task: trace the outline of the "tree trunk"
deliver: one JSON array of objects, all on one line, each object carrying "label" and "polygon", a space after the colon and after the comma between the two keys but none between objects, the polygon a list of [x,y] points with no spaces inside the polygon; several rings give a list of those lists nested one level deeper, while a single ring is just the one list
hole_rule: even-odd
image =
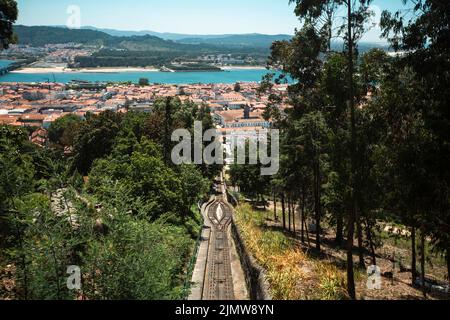
[{"label": "tree trunk", "polygon": [[326,36],[327,44],[327,53],[330,53],[331,51],[331,43],[333,35],[332,29],[333,27],[334,10],[333,9],[334,3],[331,3],[331,6],[328,6],[326,12],[327,17],[326,18],[326,23],[328,24],[327,29],[327,38]]},{"label": "tree trunk", "polygon": [[320,173],[319,164],[318,161],[315,165],[314,180],[314,187],[315,209],[316,231],[316,247],[317,251],[321,252],[321,241],[320,237],[321,233],[320,220],[321,220],[320,187]]},{"label": "tree trunk", "polygon": [[302,243],[305,243],[305,236],[304,238],[305,229],[304,227],[306,223],[305,218],[305,198],[304,193],[302,193],[302,197],[301,212],[301,239]]},{"label": "tree trunk", "polygon": [[305,220],[305,224],[307,239],[308,246],[310,249],[311,245],[309,234],[309,229],[306,221]]},{"label": "tree trunk", "polygon": [[412,257],[411,262],[412,285],[414,286],[417,278],[417,272],[416,249],[416,228],[417,227],[413,226],[411,232],[411,253]]},{"label": "tree trunk", "polygon": [[423,231],[421,231],[421,277],[422,291],[425,298],[427,298],[427,292],[425,282],[426,277],[425,262],[425,240],[425,235]]},{"label": "tree trunk", "polygon": [[358,215],[359,210],[357,213],[356,225],[357,232],[358,250],[359,266],[361,269],[365,269],[364,253],[363,242],[363,236],[362,232],[361,219],[359,213]]},{"label": "tree trunk", "polygon": [[292,231],[291,226],[291,198],[292,197],[288,196],[288,218],[289,228],[289,232],[291,232]]},{"label": "tree trunk", "polygon": [[292,205],[293,219],[293,227],[294,237],[296,233],[296,224],[295,220],[296,218],[296,214],[295,205],[296,207],[295,201],[292,201]]},{"label": "tree trunk", "polygon": [[337,215],[337,222],[336,239],[336,243],[341,247],[344,241],[343,228],[344,228],[343,213],[339,211]]},{"label": "tree trunk", "polygon": [[283,229],[286,229],[286,216],[285,199],[285,195],[283,192],[281,195],[282,214],[283,218]]},{"label": "tree trunk", "polygon": [[276,193],[274,193],[274,221],[276,222],[278,221],[277,210],[277,200]]},{"label": "tree trunk", "polygon": [[347,289],[349,296],[352,300],[356,300],[356,295],[353,266],[353,247],[354,227],[357,209],[357,201],[356,192],[357,188],[356,181],[356,115],[354,95],[354,66],[353,47],[354,45],[352,27],[353,23],[352,14],[352,0],[346,0],[347,10],[347,26],[348,30],[347,34],[348,46],[348,58],[349,66],[348,70],[349,90],[349,102],[351,114],[351,175],[352,197],[352,209],[348,219],[347,252]]},{"label": "tree trunk", "polygon": [[350,212],[349,220],[347,236],[347,290],[350,298],[354,300],[356,299],[355,285],[354,280],[353,262],[353,258],[354,224],[354,210],[353,208],[351,214]]},{"label": "tree trunk", "polygon": [[372,263],[373,265],[377,265],[376,254],[375,250],[375,246],[373,242],[372,233],[372,226],[370,222],[369,223],[368,218],[366,218],[366,225],[367,231],[366,229],[367,236],[367,240],[368,238],[370,248]]}]

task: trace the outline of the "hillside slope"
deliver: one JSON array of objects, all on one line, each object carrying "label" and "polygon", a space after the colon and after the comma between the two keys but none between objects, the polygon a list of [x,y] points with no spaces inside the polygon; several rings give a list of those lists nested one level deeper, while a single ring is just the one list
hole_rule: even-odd
[{"label": "hillside slope", "polygon": [[273,42],[276,41],[289,40],[293,37],[289,35],[275,35],[253,34],[245,34],[241,35],[232,35],[213,38],[208,38],[196,37],[179,40],[180,43],[200,44],[217,45],[239,47],[270,47]]},{"label": "hillside slope", "polygon": [[70,29],[62,27],[34,26],[29,26],[15,25],[14,30],[18,38],[18,43],[24,45],[38,46],[43,46],[47,44],[72,43],[79,43],[89,45],[105,46],[114,49],[123,49],[131,51],[172,52],[177,52],[187,54],[218,53],[254,54],[268,55],[270,45],[256,48],[249,45],[240,47],[218,43],[204,44],[206,43],[181,43],[170,40],[166,40],[152,35],[134,36],[124,36],[120,37],[110,35],[104,32],[86,29]]}]

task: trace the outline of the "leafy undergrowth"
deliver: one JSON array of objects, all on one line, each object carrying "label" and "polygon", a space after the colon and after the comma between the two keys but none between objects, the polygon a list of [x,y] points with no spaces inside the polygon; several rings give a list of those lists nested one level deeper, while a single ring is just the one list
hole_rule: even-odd
[{"label": "leafy undergrowth", "polygon": [[333,300],[346,299],[345,282],[345,274],[329,262],[316,260],[310,257],[300,248],[295,246],[293,242],[283,232],[270,230],[265,224],[264,213],[252,210],[251,205],[243,204],[236,209],[236,220],[241,230],[246,245],[248,249],[258,262],[266,271],[272,295],[275,300]]}]

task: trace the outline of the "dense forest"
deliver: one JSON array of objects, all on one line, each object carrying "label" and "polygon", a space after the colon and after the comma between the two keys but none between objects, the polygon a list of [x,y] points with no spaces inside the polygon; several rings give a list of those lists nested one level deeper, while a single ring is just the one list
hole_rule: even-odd
[{"label": "dense forest", "polygon": [[71,29],[64,27],[34,26],[28,26],[14,25],[14,33],[17,35],[18,43],[24,45],[29,45],[37,47],[41,47],[50,44],[73,43],[78,43],[88,45],[117,47],[124,49],[128,47],[137,46],[145,46],[146,50],[161,51],[179,51],[184,50],[186,51],[201,50],[201,47],[185,44],[181,44],[171,41],[167,41],[157,37],[148,35],[143,36],[121,37],[112,36],[104,32],[86,29]]},{"label": "dense forest", "polygon": [[[274,120],[274,127],[281,130],[281,168],[278,175],[270,178],[259,176],[259,167],[248,165],[232,165],[230,172],[230,183],[239,187],[241,193],[266,205],[266,200],[273,197],[282,207],[282,228],[296,232],[295,218],[298,213],[297,234],[303,244],[309,242],[309,248],[321,254],[329,239],[325,239],[325,224],[334,230],[333,249],[346,251],[346,291],[349,298],[357,298],[355,273],[377,263],[383,243],[381,226],[390,224],[409,231],[409,259],[403,268],[411,273],[411,286],[421,288],[425,296],[430,288],[426,269],[428,246],[436,254],[442,256],[450,275],[450,170],[450,116],[449,112],[450,52],[449,33],[450,5],[447,1],[430,0],[406,1],[405,11],[399,13],[383,12],[381,23],[383,34],[400,54],[394,58],[377,49],[361,54],[358,49],[358,42],[367,30],[367,22],[371,15],[369,6],[372,1],[310,1],[292,0],[296,5],[295,12],[304,24],[291,41],[280,41],[273,44],[269,65],[278,67],[298,81],[288,88],[288,101],[292,107],[281,113],[278,107],[282,97],[273,93],[271,81],[284,82],[284,76],[274,79],[269,76],[262,84],[261,90],[269,94],[271,101],[266,110],[266,117]],[[338,30],[345,43],[345,51],[339,52],[331,51],[332,30]],[[339,12],[347,12],[347,20],[340,26],[333,17]],[[314,239],[309,240],[308,221],[314,224]],[[275,207],[275,221],[279,218]]]},{"label": "dense forest", "polygon": [[[106,112],[99,115],[88,115],[84,121],[76,116],[66,116],[56,121],[49,130],[50,144],[44,149],[29,142],[27,129],[4,126],[0,127],[0,241],[1,247],[0,264],[10,282],[0,293],[0,298],[29,299],[183,299],[187,293],[188,266],[202,222],[197,205],[198,201],[209,192],[211,181],[220,168],[208,166],[173,166],[168,153],[174,144],[166,139],[175,128],[192,128],[195,120],[202,121],[205,130],[212,126],[209,110],[188,103],[183,105],[178,99],[163,99],[158,101],[152,114],[132,113],[121,114]],[[67,266],[75,265],[81,267],[83,291],[69,291],[67,287]]]},{"label": "dense forest", "polygon": [[140,67],[153,66],[160,67],[171,63],[175,58],[179,57],[179,52],[158,52],[136,51],[131,52],[125,51],[109,50],[103,49],[89,56],[79,56],[75,58],[75,65],[81,67],[120,67],[124,66],[135,67]]},{"label": "dense forest", "polygon": [[[164,66],[169,67],[172,69],[176,69],[176,67],[170,64],[182,56],[185,60],[194,59],[198,57],[196,54],[182,53],[178,51],[171,52],[157,51],[152,52],[146,51],[127,51],[119,50],[103,49],[94,53],[90,56],[79,56],[75,58],[75,64],[79,67],[118,67],[122,66],[137,67],[145,67],[149,66],[160,67]],[[197,63],[190,66],[189,70],[194,70],[198,69],[205,70],[221,70],[210,65]],[[181,71],[182,67],[178,67]]]},{"label": "dense forest", "polygon": [[37,26],[27,26],[15,25],[13,29],[17,37],[18,44],[38,47],[42,47],[48,44],[69,43],[76,43],[98,45],[106,42],[113,38],[109,35],[102,32],[91,30],[79,30],[55,27]]}]

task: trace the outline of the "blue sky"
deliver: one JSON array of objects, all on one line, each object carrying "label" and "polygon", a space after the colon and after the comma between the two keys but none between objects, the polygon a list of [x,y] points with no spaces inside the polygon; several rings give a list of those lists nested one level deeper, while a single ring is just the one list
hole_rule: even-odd
[{"label": "blue sky", "polygon": [[[151,30],[161,32],[168,32],[198,34],[251,33],[282,34],[293,34],[294,28],[299,27],[299,23],[293,12],[293,6],[288,5],[289,0],[228,0],[224,1],[210,0],[18,0],[20,15],[17,23],[27,25],[65,25],[68,18],[67,9],[70,5],[78,5],[81,10],[81,24],[105,28],[110,28],[124,30]],[[375,0],[373,3],[375,12],[380,14],[383,9],[394,10],[402,7],[402,0]],[[379,41],[379,30],[374,29],[366,36],[365,40]]]}]

